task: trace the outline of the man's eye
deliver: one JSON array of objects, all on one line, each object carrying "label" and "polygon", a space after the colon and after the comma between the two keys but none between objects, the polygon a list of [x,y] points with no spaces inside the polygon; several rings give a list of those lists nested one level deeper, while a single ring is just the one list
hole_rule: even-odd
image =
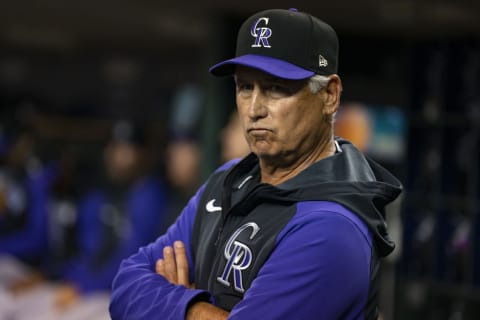
[{"label": "man's eye", "polygon": [[239,91],[246,91],[253,90],[253,85],[249,84],[238,84],[237,86]]},{"label": "man's eye", "polygon": [[287,94],[288,92],[288,91],[285,87],[278,85],[271,85],[269,89],[270,93],[271,94],[275,96],[282,96]]},{"label": "man's eye", "polygon": [[284,91],[283,88],[277,85],[272,85],[270,90],[273,92],[282,92]]}]

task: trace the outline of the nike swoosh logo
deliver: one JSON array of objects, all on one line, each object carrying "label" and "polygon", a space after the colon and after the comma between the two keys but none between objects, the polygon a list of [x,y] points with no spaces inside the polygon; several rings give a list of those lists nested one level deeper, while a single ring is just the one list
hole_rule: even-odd
[{"label": "nike swoosh logo", "polygon": [[206,210],[211,213],[221,211],[222,209],[222,207],[220,206],[215,206],[214,203],[217,200],[215,199],[211,199],[206,205]]}]

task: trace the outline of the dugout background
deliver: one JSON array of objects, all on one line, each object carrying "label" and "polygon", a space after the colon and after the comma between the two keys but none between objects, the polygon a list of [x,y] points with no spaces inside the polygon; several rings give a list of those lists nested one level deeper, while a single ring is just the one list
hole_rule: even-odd
[{"label": "dugout background", "polygon": [[[389,263],[392,276],[387,284],[393,289],[391,319],[476,319],[480,313],[480,145],[480,4],[466,1],[345,1],[330,3],[295,3],[298,8],[319,16],[334,26],[339,35],[341,48],[339,72],[344,84],[343,100],[358,102],[381,109],[393,106],[400,112],[405,125],[401,138],[405,146],[404,152],[395,158],[378,156],[377,160],[389,168],[403,181],[406,190],[401,208],[401,255]],[[83,160],[86,174],[99,160],[93,156],[107,139],[112,122],[125,117],[140,121],[152,134],[161,171],[163,153],[167,141],[175,95],[187,85],[193,84],[202,88],[201,115],[196,135],[202,146],[202,173],[204,177],[219,164],[219,133],[234,107],[233,81],[209,77],[207,70],[210,65],[233,54],[236,30],[243,19],[254,11],[270,7],[291,7],[287,2],[254,2],[189,1],[173,3],[164,1],[86,1],[71,3],[57,1],[23,1],[0,2],[0,97],[2,112],[8,113],[26,104],[33,104],[38,112],[34,122],[35,133],[41,142],[46,157],[54,157],[67,149]]]}]

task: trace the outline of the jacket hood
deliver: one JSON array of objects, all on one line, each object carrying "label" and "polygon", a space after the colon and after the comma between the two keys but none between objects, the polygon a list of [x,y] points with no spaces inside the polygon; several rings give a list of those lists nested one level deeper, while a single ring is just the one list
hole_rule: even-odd
[{"label": "jacket hood", "polygon": [[[385,206],[396,199],[402,190],[402,185],[391,173],[374,161],[368,158],[355,148],[356,147],[345,139],[335,139],[342,151],[315,163],[293,178],[277,186],[270,186],[268,192],[262,192],[258,199],[287,202],[311,201],[316,200],[336,202],[344,206],[359,216],[367,225],[372,233],[375,246],[380,257],[384,257],[394,250],[395,244],[389,237],[385,220]],[[226,181],[230,181],[235,185],[244,180],[246,174],[258,168],[258,160],[255,155],[251,154],[234,167]]]}]

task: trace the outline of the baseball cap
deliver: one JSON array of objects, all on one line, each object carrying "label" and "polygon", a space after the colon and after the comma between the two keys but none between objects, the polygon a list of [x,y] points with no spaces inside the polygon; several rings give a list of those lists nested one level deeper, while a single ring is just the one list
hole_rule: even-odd
[{"label": "baseball cap", "polygon": [[241,27],[238,34],[235,58],[221,62],[211,67],[209,71],[216,76],[225,76],[234,74],[236,65],[241,65],[258,69],[281,78],[296,80],[305,79],[317,74],[326,76],[337,73],[338,51],[338,39],[335,31],[330,25],[307,13],[300,12],[295,9],[271,9],[256,13],[247,19]]}]

